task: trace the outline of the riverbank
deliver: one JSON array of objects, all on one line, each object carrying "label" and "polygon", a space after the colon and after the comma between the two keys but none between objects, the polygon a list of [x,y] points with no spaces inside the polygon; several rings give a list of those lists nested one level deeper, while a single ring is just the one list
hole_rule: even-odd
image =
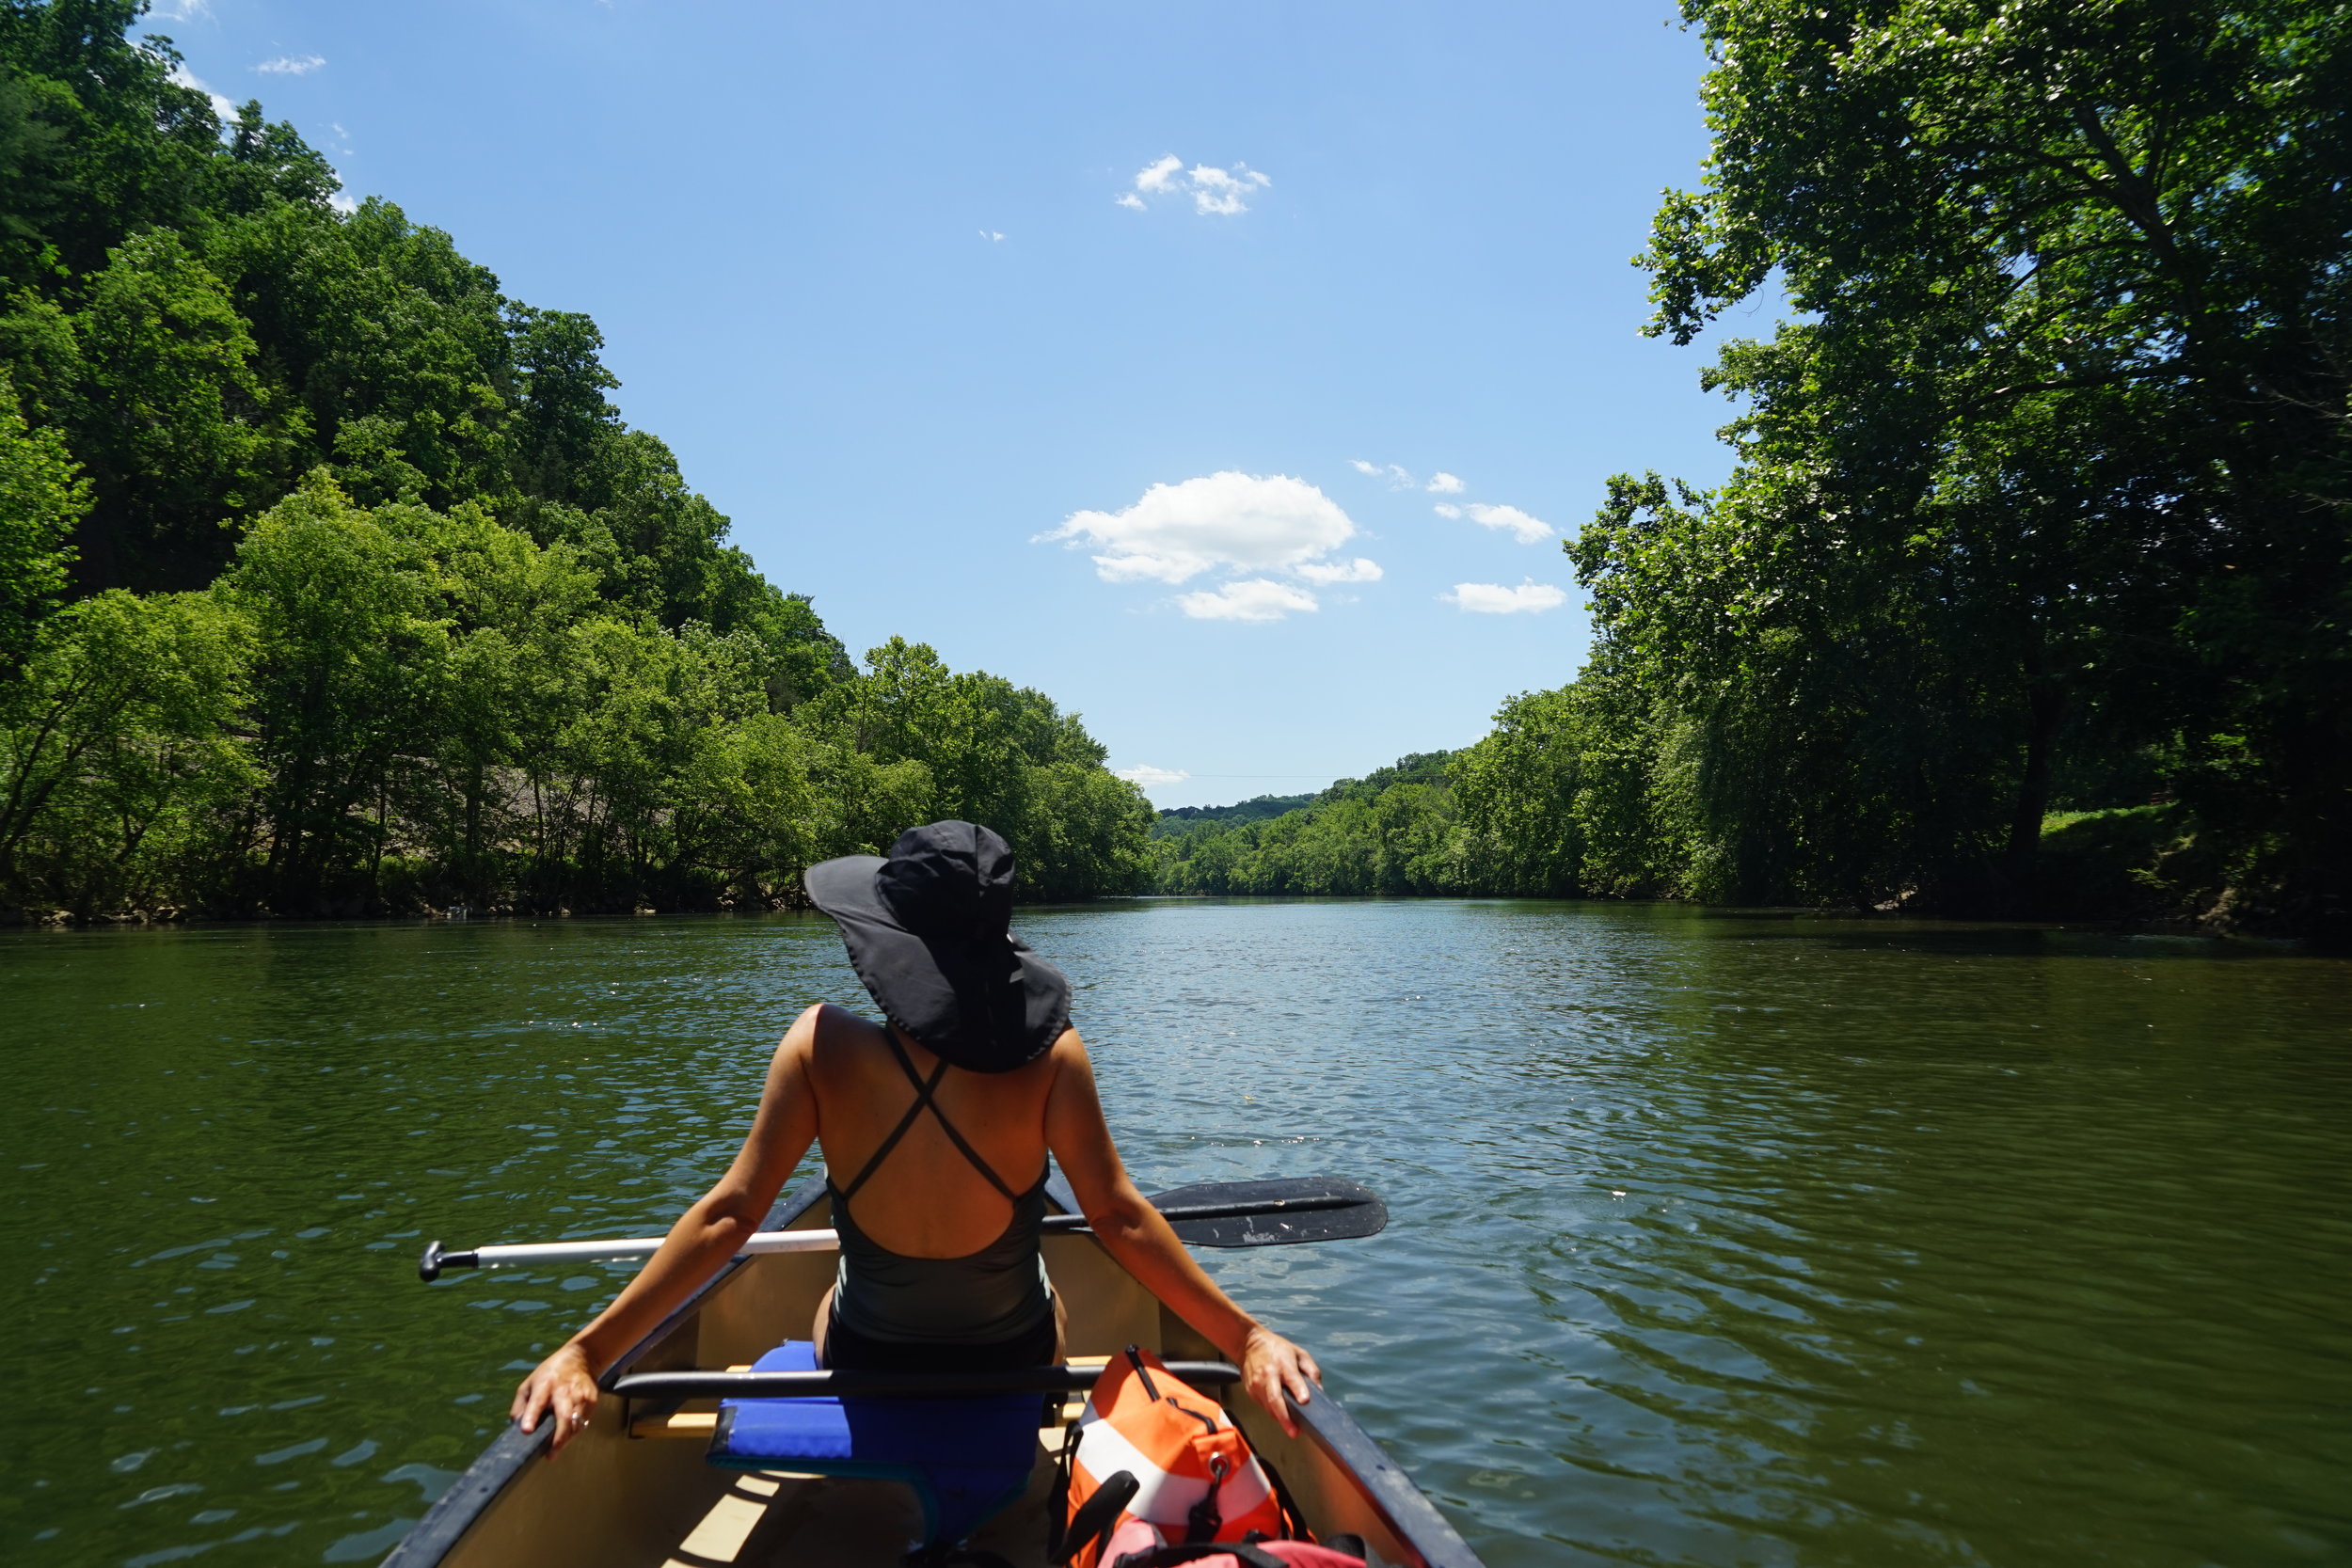
[{"label": "riverbank", "polygon": [[[2226,859],[2201,843],[2194,825],[2173,806],[2055,815],[2045,827],[2037,896],[2022,910],[1994,897],[1947,903],[1906,895],[1867,907],[1777,906],[1772,912],[1873,921],[1927,919],[2060,927],[2114,934],[2217,938],[2296,944],[2328,955],[2352,950],[2352,932],[2342,911],[2272,888],[2251,888],[2229,881]],[[644,918],[670,915],[755,916],[812,911],[796,879],[772,895],[751,899],[715,891],[661,903],[625,897],[535,909],[512,903],[436,905],[418,895],[404,900],[352,898],[302,913],[208,911],[172,906],[85,913],[59,908],[0,908],[0,928],[198,926],[373,921],[391,923]],[[1437,898],[1508,898],[1515,895],[1440,889],[1374,893],[1144,892],[1104,895],[1100,902],[1144,899],[1411,901]],[[1662,904],[1727,914],[1756,913],[1758,906],[1633,897],[1569,900],[1616,906]]]}]

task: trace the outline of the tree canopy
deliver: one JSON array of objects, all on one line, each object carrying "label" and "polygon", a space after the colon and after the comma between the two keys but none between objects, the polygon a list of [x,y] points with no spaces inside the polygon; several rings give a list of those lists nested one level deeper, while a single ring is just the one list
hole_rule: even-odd
[{"label": "tree canopy", "polygon": [[225,125],[206,94],[180,84],[168,40],[131,38],[136,0],[0,2],[0,903],[91,914],[173,906],[226,912],[364,912],[463,903],[484,908],[762,907],[797,896],[799,870],[818,856],[878,848],[914,822],[963,815],[996,826],[1021,851],[1025,897],[1084,897],[1130,888],[1142,871],[1151,814],[1072,714],[995,676],[948,672],[929,647],[895,639],[855,665],[806,600],[767,581],[660,439],[623,421],[592,320],[512,300],[445,235],[378,199],[342,206],[334,171],[294,131],[248,103]]},{"label": "tree canopy", "polygon": [[1648,251],[1658,333],[1680,341],[1776,278],[1796,316],[1768,341],[1726,343],[1708,379],[1745,404],[1727,432],[1740,462],[1720,494],[1669,497],[1655,482],[1620,481],[1601,519],[1572,546],[1608,648],[1689,739],[1694,885],[1754,895],[1883,896],[1915,888],[2030,901],[2042,819],[2058,800],[2113,806],[2175,793],[2240,852],[2245,883],[2332,907],[2343,897],[2352,765],[2352,562],[2348,562],[2346,287],[2352,287],[2352,11],[2334,4],[2045,3],[1692,4],[1716,63],[1704,90],[1715,144],[1701,189],[1666,198]]},{"label": "tree canopy", "polygon": [[[1576,682],[1509,703],[1493,734],[1449,765],[1456,847],[1447,888],[1937,908],[1958,912],[2083,912],[2085,850],[2122,857],[2098,911],[2311,930],[2343,927],[2352,910],[2352,8],[2332,0],[1685,0],[1713,62],[1702,88],[1713,144],[1697,190],[1666,194],[1647,252],[1658,336],[1687,344],[1742,300],[1785,298],[1788,318],[1767,340],[1724,341],[1704,381],[1735,400],[1732,478],[1709,494],[1654,476],[1618,475],[1598,515],[1566,546],[1591,600],[1596,647]],[[1306,816],[1251,829],[1259,852],[1311,827]],[[1331,863],[1383,863],[1370,836]]]}]

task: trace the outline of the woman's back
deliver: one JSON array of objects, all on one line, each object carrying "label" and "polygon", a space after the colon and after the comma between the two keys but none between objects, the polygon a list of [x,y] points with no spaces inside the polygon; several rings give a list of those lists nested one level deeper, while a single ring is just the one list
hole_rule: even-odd
[{"label": "woman's back", "polygon": [[[836,1192],[850,1192],[854,1227],[874,1243],[895,1254],[916,1259],[957,1259],[977,1252],[1004,1235],[1016,1204],[975,1164],[974,1155],[1016,1197],[1037,1185],[1044,1170],[1047,1149],[1045,1111],[1056,1070],[1051,1051],[1009,1072],[977,1073],[949,1066],[941,1075],[939,1058],[919,1044],[898,1037],[906,1061],[923,1082],[939,1075],[930,1098],[941,1115],[921,1109],[877,1164],[874,1157],[919,1101],[918,1085],[892,1052],[887,1029],[838,1006],[819,1008],[809,1064],[820,1148]],[[969,1146],[970,1155],[959,1148],[948,1126]]]}]

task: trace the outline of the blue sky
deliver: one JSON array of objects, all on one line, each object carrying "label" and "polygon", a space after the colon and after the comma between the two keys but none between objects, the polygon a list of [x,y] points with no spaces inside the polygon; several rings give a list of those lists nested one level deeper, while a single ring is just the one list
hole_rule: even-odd
[{"label": "blue sky", "polygon": [[1080,710],[1119,768],[1187,776],[1145,782],[1162,806],[1307,790],[1415,752],[1470,743],[1506,695],[1571,678],[1587,633],[1560,540],[1590,515],[1612,471],[1655,468],[1711,485],[1728,467],[1713,433],[1728,411],[1696,386],[1706,351],[1642,338],[1645,277],[1630,266],[1662,186],[1693,184],[1704,148],[1698,44],[1657,0],[1523,4],[691,4],[681,0],[410,0],[398,7],[184,0],[150,17],[206,87],[291,120],[338,164],[351,196],[381,196],[452,235],[517,299],[597,319],[627,419],[665,437],[771,580],[805,594],[854,652],[900,633]]}]

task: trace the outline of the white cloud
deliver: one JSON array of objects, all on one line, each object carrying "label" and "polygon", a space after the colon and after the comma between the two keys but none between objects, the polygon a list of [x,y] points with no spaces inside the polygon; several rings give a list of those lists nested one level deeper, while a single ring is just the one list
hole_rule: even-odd
[{"label": "white cloud", "polygon": [[1180,595],[1176,602],[1186,616],[1199,619],[1264,622],[1278,620],[1294,611],[1310,612],[1319,610],[1317,599],[1306,591],[1262,577],[1229,582],[1216,589]]},{"label": "white cloud", "polygon": [[1526,579],[1518,587],[1481,583],[1457,583],[1452,593],[1438,596],[1468,612],[1489,614],[1541,613],[1559,607],[1567,596],[1560,587]]},{"label": "white cloud", "polygon": [[1296,575],[1309,582],[1327,587],[1342,584],[1379,581],[1385,574],[1375,562],[1360,557],[1350,562],[1309,563],[1296,567]]},{"label": "white cloud", "polygon": [[1191,776],[1187,770],[1164,768],[1150,765],[1140,765],[1114,771],[1117,776],[1147,788],[1186,782]]},{"label": "white cloud", "polygon": [[1515,507],[1470,502],[1466,507],[1438,502],[1433,509],[1440,516],[1456,519],[1466,515],[1482,526],[1510,532],[1520,544],[1534,544],[1559,536],[1550,525]]},{"label": "white cloud", "polygon": [[1099,576],[1107,581],[1156,580],[1175,584],[1210,570],[1290,571],[1319,562],[1359,531],[1346,514],[1317,488],[1291,476],[1258,476],[1224,471],[1174,484],[1154,484],[1136,503],[1119,512],[1079,511],[1040,540],[1085,541],[1104,547],[1094,559]]},{"label": "white cloud", "polygon": [[1272,184],[1269,178],[1238,163],[1232,171],[1207,166],[1195,166],[1189,175],[1197,212],[1203,214],[1232,215],[1248,210],[1246,197]]},{"label": "white cloud", "polygon": [[328,206],[335,211],[348,215],[357,212],[358,203],[342,191],[338,191],[327,196]]},{"label": "white cloud", "polygon": [[1186,172],[1181,159],[1170,153],[1147,166],[1134,177],[1133,189],[1114,198],[1117,205],[1139,211],[1147,206],[1144,198],[1190,193],[1197,213],[1205,215],[1234,215],[1248,211],[1248,198],[1271,185],[1271,178],[1238,162],[1229,168],[1198,164]]},{"label": "white cloud", "polygon": [[1176,597],[1173,602],[1187,618],[1263,622],[1321,608],[1313,588],[1380,581],[1384,574],[1379,564],[1366,558],[1333,558],[1332,553],[1360,531],[1343,511],[1317,487],[1295,478],[1223,471],[1176,483],[1152,485],[1135,504],[1116,512],[1084,511],[1073,514],[1060,528],[1033,539],[1099,546],[1093,560],[1098,577],[1109,582],[1156,581],[1178,585],[1213,571],[1235,579]]},{"label": "white cloud", "polygon": [[1351,466],[1365,476],[1381,480],[1391,489],[1413,489],[1418,483],[1413,475],[1400,466],[1391,464],[1384,467],[1359,458],[1351,460]]},{"label": "white cloud", "polygon": [[1183,160],[1171,154],[1163,157],[1137,173],[1134,182],[1136,191],[1159,194],[1168,192],[1175,188],[1174,182],[1183,166]]},{"label": "white cloud", "polygon": [[258,73],[299,76],[307,74],[324,66],[326,62],[323,56],[313,54],[302,57],[281,56],[255,64],[251,69]]},{"label": "white cloud", "polygon": [[[225,127],[235,121],[237,107],[230,99],[213,90],[183,64],[174,65],[168,79],[175,85],[205,93],[209,97],[216,116]],[[195,12],[183,14],[202,14]]]},{"label": "white cloud", "polygon": [[182,21],[211,17],[209,0],[159,0],[147,14],[151,20]]},{"label": "white cloud", "polygon": [[1466,489],[1465,482],[1455,475],[1442,471],[1433,475],[1426,487],[1428,492],[1442,494],[1460,494]]},{"label": "white cloud", "polygon": [[1005,236],[1001,231],[994,231],[982,227],[978,231],[980,237],[992,243],[1001,242]]}]

